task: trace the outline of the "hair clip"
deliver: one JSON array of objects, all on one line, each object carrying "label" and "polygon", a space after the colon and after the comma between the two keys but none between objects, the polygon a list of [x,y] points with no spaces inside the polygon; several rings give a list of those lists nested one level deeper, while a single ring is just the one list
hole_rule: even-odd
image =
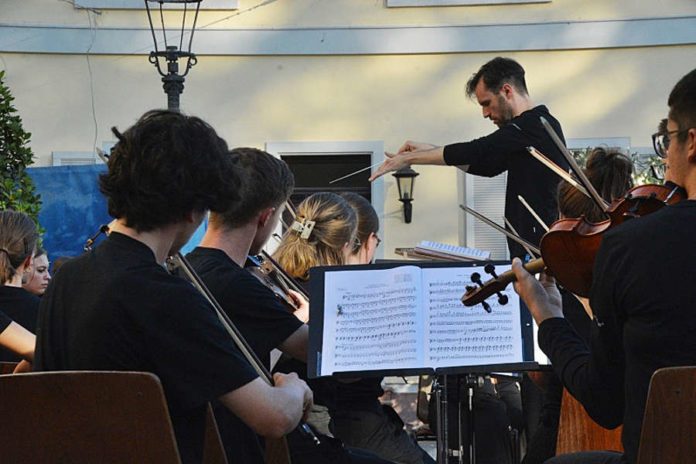
[{"label": "hair clip", "polygon": [[299,234],[301,239],[307,240],[310,236],[312,231],[315,226],[316,222],[310,220],[302,219],[302,222],[295,220],[291,226],[291,229]]}]

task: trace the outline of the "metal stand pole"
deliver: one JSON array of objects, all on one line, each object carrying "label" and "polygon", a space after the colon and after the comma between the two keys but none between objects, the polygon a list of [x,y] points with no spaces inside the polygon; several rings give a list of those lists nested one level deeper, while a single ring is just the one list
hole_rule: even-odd
[{"label": "metal stand pole", "polygon": [[[476,444],[475,421],[475,406],[474,401],[476,388],[483,388],[484,380],[483,376],[476,374],[467,374],[466,377],[467,405],[467,413],[468,411],[467,424],[468,428],[467,433],[469,448],[469,464],[476,464]],[[460,441],[460,448],[463,455],[463,448]]]},{"label": "metal stand pole", "polygon": [[437,455],[437,464],[448,464],[449,450],[447,436],[448,421],[447,414],[448,399],[447,398],[447,376],[442,376],[441,378],[435,377],[433,385],[433,390],[435,391],[436,399],[437,433],[436,432]]}]

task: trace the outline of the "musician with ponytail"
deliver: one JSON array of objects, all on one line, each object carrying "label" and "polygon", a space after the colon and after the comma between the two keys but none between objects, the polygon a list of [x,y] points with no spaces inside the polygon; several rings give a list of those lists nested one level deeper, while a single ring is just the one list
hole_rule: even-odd
[{"label": "musician with ponytail", "polygon": [[[275,254],[277,261],[292,275],[307,282],[310,267],[371,263],[380,240],[378,236],[379,220],[371,204],[362,196],[350,192],[339,195],[331,193],[317,193],[308,197],[298,206],[296,219]],[[385,393],[381,387],[382,377],[350,379],[321,378],[308,381],[315,394],[315,409],[309,419],[323,429],[325,434],[329,430],[348,446],[368,451],[383,459],[398,463],[418,464],[435,462],[408,435],[403,428],[404,424],[393,409],[380,403],[379,398]],[[289,363],[280,367],[283,371],[294,370],[306,372],[306,368]]]},{"label": "musician with ponytail", "polygon": [[[38,233],[34,222],[24,213],[8,210],[0,212],[0,283],[0,347],[0,361],[32,361],[34,356],[35,338],[34,334],[38,312],[39,299],[22,288],[23,278],[31,273],[34,253],[38,239]],[[28,370],[29,366],[24,362],[19,369]]]}]

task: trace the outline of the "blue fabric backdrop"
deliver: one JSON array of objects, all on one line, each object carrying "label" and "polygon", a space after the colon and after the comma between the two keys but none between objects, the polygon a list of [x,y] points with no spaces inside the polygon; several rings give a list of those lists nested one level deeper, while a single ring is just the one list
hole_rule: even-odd
[{"label": "blue fabric backdrop", "polygon": [[[77,256],[83,252],[83,247],[87,239],[96,233],[100,225],[109,223],[112,219],[107,212],[106,200],[99,191],[97,178],[100,174],[106,171],[105,165],[90,165],[86,166],[66,166],[31,168],[27,170],[35,183],[37,191],[41,196],[42,204],[39,220],[45,231],[43,242],[51,260],[61,256]],[[185,253],[199,243],[205,231],[205,222],[196,232],[189,243],[184,248]]]}]

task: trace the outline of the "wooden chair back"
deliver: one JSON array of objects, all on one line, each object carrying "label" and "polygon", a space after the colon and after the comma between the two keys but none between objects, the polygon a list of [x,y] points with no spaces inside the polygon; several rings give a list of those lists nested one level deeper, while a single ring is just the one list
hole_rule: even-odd
[{"label": "wooden chair back", "polygon": [[612,430],[605,429],[592,420],[580,403],[564,388],[562,399],[556,450],[556,455],[585,451],[593,451],[612,450],[622,452],[623,448],[621,437],[622,426]]},{"label": "wooden chair back", "polygon": [[165,464],[180,464],[180,458],[161,384],[154,374],[135,372],[43,372],[0,376],[0,416],[3,432],[0,436],[0,455],[3,462],[46,463],[96,463],[153,462]]},{"label": "wooden chair back", "polygon": [[212,407],[208,403],[204,440],[204,446],[203,451],[202,464],[228,464],[228,462],[217,424]]},{"label": "wooden chair back", "polygon": [[638,464],[666,464],[694,462],[696,458],[696,367],[672,367],[658,370],[652,375],[642,427],[638,459]]},{"label": "wooden chair back", "polygon": [[9,362],[3,361],[1,362],[0,363],[0,375],[11,374],[15,371],[14,370],[18,364],[17,362]]}]

